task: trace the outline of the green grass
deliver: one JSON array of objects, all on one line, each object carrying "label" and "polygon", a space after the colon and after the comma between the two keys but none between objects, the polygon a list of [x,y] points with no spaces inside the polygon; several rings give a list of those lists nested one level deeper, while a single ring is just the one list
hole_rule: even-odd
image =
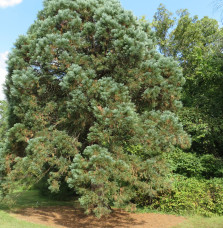
[{"label": "green grass", "polygon": [[[158,210],[148,208],[144,207],[137,207],[135,213],[151,213],[162,214],[177,215],[178,217],[178,214],[174,212],[170,213],[172,212],[166,212]],[[179,216],[181,216],[180,214]]]},{"label": "green grass", "polygon": [[[49,206],[72,205],[74,205],[74,201],[58,201],[50,199],[46,197],[41,196],[38,191],[34,190],[23,192],[18,192],[14,193],[11,197],[14,203],[10,206],[3,204],[0,205],[0,228],[48,228],[48,226],[34,224],[27,222],[19,220],[11,216],[8,212],[18,209],[22,208],[31,207],[37,207],[41,206],[45,207]],[[209,218],[198,216],[186,216],[187,220],[174,228],[223,228],[223,216],[219,217],[213,217]],[[137,213],[161,213],[154,210],[142,209],[142,208],[137,210]]]},{"label": "green grass", "polygon": [[19,220],[11,216],[7,213],[1,210],[0,211],[0,228],[48,228],[47,226],[34,224]]},{"label": "green grass", "polygon": [[199,216],[193,216],[195,217],[191,217],[187,218],[187,220],[181,224],[175,227],[176,228],[223,228],[223,216],[215,217],[208,218]]},{"label": "green grass", "polygon": [[11,216],[10,216],[9,212],[18,209],[29,207],[50,206],[69,205],[73,205],[75,201],[58,201],[50,199],[46,197],[41,196],[38,191],[34,190],[30,190],[32,191],[18,192],[17,192],[10,196],[12,203],[8,204],[2,203],[0,205],[0,228],[46,228],[49,226],[34,224],[27,222],[19,220]]},{"label": "green grass", "polygon": [[41,206],[45,207],[49,206],[72,205],[74,204],[74,201],[59,201],[51,199],[50,199],[39,194],[40,193],[36,190],[32,190],[28,191],[22,192],[17,192],[10,196],[10,201],[12,201],[12,203],[8,204],[4,204],[4,203],[0,205],[0,210],[10,210],[22,208],[31,207],[37,207]]}]

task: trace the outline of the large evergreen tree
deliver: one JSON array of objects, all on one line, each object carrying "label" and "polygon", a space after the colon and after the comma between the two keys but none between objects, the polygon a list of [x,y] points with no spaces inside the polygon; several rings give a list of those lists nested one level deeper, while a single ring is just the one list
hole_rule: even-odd
[{"label": "large evergreen tree", "polygon": [[159,155],[170,150],[176,145],[184,147],[190,143],[188,138],[174,113],[181,107],[180,96],[181,89],[184,79],[177,63],[171,58],[164,57],[156,51],[154,44],[154,36],[148,24],[138,21],[129,11],[125,11],[117,0],[44,0],[44,10],[39,12],[38,18],[30,28],[25,36],[20,36],[9,56],[6,94],[9,105],[9,130],[4,148],[2,152],[5,158],[4,167],[5,179],[1,186],[3,190],[13,189],[13,183],[32,184],[33,178],[37,181],[44,177],[48,178],[49,187],[50,191],[59,191],[61,183],[68,183],[69,187],[79,194],[81,205],[89,212],[93,211],[98,215],[109,213],[111,205],[122,205],[128,202],[138,193],[152,196],[163,184],[163,178],[165,170]]}]

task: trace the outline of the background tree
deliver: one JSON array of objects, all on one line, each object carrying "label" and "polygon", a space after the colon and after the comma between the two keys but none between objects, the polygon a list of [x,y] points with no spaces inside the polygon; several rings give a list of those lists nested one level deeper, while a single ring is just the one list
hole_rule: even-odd
[{"label": "background tree", "polygon": [[173,149],[175,145],[185,147],[189,145],[190,141],[174,113],[181,107],[180,94],[184,79],[177,63],[171,58],[166,58],[157,52],[153,42],[154,34],[147,23],[140,22],[128,11],[123,10],[119,2],[115,0],[108,1],[104,0],[44,0],[44,10],[39,12],[38,18],[28,31],[27,35],[19,37],[9,57],[6,95],[9,103],[9,131],[3,152],[5,159],[5,181],[2,185],[3,190],[13,189],[14,185],[20,183],[26,186],[47,176],[50,191],[55,192],[60,191],[61,183],[68,183],[69,187],[79,194],[80,203],[88,212],[92,211],[99,216],[110,212],[110,205],[124,205],[136,196],[137,192],[151,196],[164,187],[166,170],[160,155]]},{"label": "background tree", "polygon": [[169,33],[171,29],[172,29],[175,23],[175,18],[173,18],[173,13],[167,10],[163,4],[160,4],[158,8],[156,13],[154,15],[154,19],[152,24],[156,34],[157,42],[159,47],[159,51],[166,56],[170,55],[169,53],[170,45],[168,44],[169,40]]},{"label": "background tree", "polygon": [[[183,102],[185,107],[181,115],[181,118],[185,125],[188,131],[192,136],[193,141],[191,150],[200,153],[212,153],[218,156],[222,156],[223,142],[222,133],[223,129],[222,125],[223,95],[222,93],[223,89],[222,85],[223,81],[222,72],[222,61],[219,59],[222,58],[222,48],[223,30],[219,26],[216,20],[205,17],[199,20],[197,16],[191,17],[187,10],[181,10],[177,12],[179,18],[175,20],[175,25],[168,23],[173,20],[170,12],[166,10],[164,6],[161,5],[154,17],[153,26],[159,39],[158,38],[160,50],[168,56],[171,56],[178,60],[183,69],[183,73],[186,80],[183,90]],[[162,48],[163,36],[160,36],[161,32],[165,33],[165,48]],[[169,24],[169,30],[162,29],[164,24]],[[165,18],[164,21],[159,18]]]}]

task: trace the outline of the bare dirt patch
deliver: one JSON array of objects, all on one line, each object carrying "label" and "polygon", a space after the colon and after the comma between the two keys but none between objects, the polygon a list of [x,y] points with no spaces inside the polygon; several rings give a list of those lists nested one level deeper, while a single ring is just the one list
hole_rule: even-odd
[{"label": "bare dirt patch", "polygon": [[60,207],[29,208],[17,211],[12,214],[15,217],[32,223],[41,224],[53,227],[68,228],[117,228],[117,227],[122,228],[134,228],[169,228],[174,226],[186,220],[184,217],[169,215],[150,213],[142,213],[140,214],[130,213],[120,210],[116,210],[106,218],[97,219],[92,215],[85,215],[83,210],[71,207],[65,206],[58,206]]}]

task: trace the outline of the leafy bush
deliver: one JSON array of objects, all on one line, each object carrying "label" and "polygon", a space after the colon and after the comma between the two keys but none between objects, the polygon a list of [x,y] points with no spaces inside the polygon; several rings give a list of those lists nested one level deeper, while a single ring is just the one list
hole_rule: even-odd
[{"label": "leafy bush", "polygon": [[198,214],[202,215],[209,216],[216,214],[219,215],[223,215],[223,179],[217,178],[209,180],[199,180],[195,178],[187,178],[180,176],[174,176],[173,189],[165,192],[161,192],[159,196],[152,200],[151,205],[148,207],[151,209],[155,209],[166,212],[174,212],[178,214],[183,214],[187,213],[192,214]]},{"label": "leafy bush", "polygon": [[223,145],[223,139],[222,135],[223,129],[223,124],[222,113],[219,118],[213,115],[215,114],[207,114],[204,109],[198,110],[200,109],[189,107],[191,108],[185,107],[179,112],[179,117],[184,127],[185,131],[191,135],[192,143],[190,150],[200,155],[205,154],[212,154],[216,156],[222,157]]},{"label": "leafy bush", "polygon": [[203,176],[207,178],[216,177],[223,177],[223,160],[221,158],[217,158],[213,155],[212,154],[208,154],[200,157],[200,162],[203,167],[203,169],[202,176]]},{"label": "leafy bush", "polygon": [[220,158],[218,158],[211,154],[207,154],[203,155],[200,156],[195,153],[187,152],[185,152],[180,149],[177,149],[169,153],[166,153],[164,156],[170,168],[173,172],[173,173],[182,175],[186,177],[191,177],[204,178],[208,179],[216,177],[223,177],[223,160]]},{"label": "leafy bush", "polygon": [[193,176],[199,177],[201,176],[203,171],[204,171],[204,167],[203,167],[199,158],[196,154],[192,153],[188,153],[181,150],[181,149],[177,149],[173,151],[164,155],[165,158],[170,167],[171,170],[175,173],[182,175],[186,177],[195,177]]}]

